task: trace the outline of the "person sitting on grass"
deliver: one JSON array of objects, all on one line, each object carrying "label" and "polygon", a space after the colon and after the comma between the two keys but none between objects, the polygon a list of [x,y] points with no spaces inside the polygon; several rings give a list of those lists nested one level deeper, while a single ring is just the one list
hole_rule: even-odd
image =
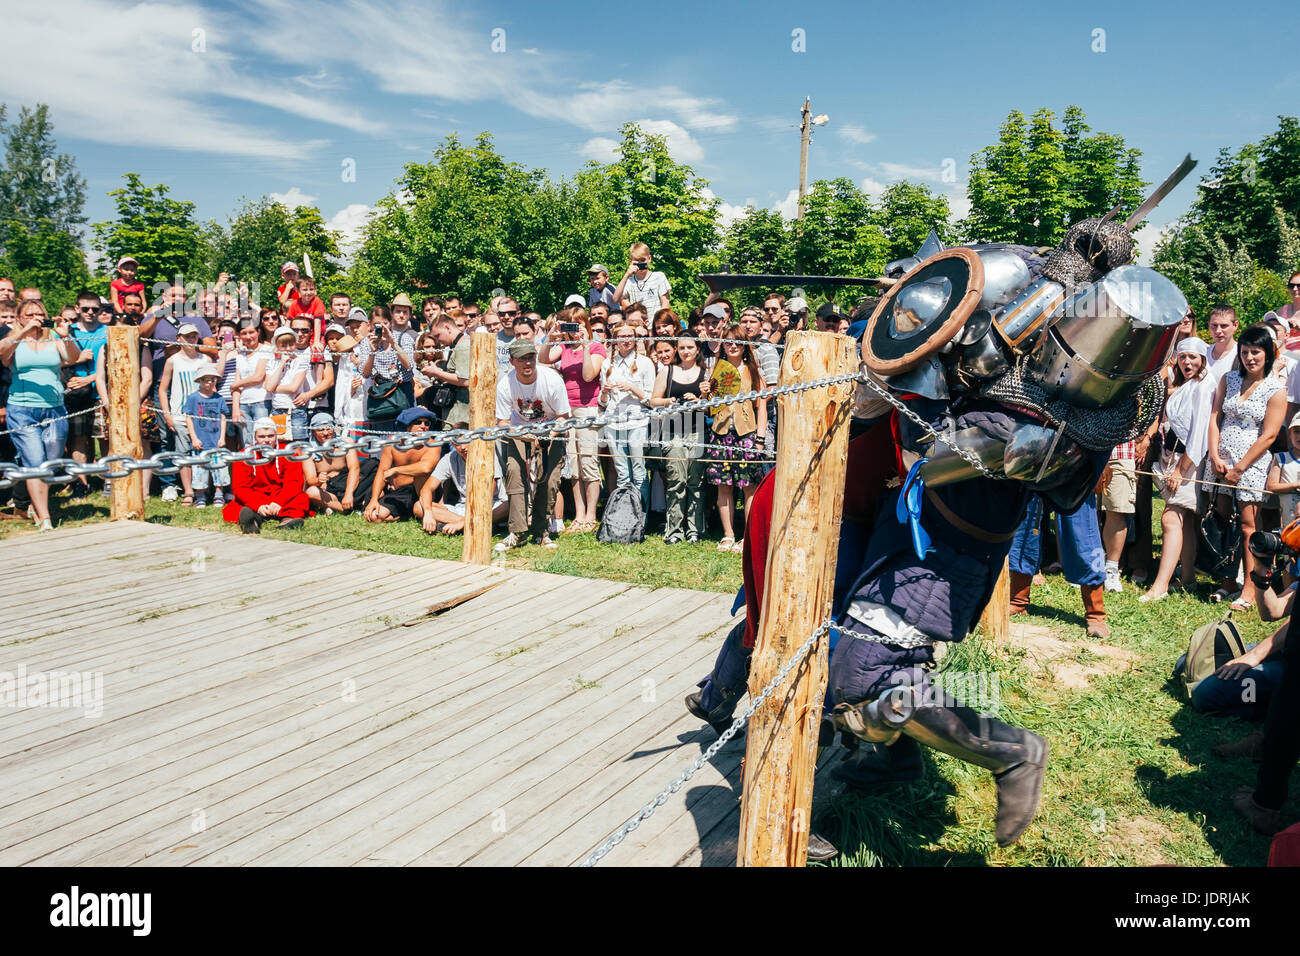
[{"label": "person sitting on grass", "polygon": [[[421,446],[409,451],[402,451],[389,444],[383,448],[373,483],[370,499],[363,515],[368,522],[386,522],[415,517],[423,517],[424,508],[421,502],[421,494],[439,460],[439,449],[437,445]],[[396,418],[397,425],[411,434],[425,434],[437,421],[437,417],[429,410],[418,406],[403,410]]]},{"label": "person sitting on grass", "polygon": [[[423,510],[422,521],[424,530],[431,534],[455,535],[462,532],[466,523],[467,483],[466,459],[470,443],[457,443],[452,445],[449,453],[441,457],[432,474],[432,480],[425,483],[421,493],[420,504]],[[509,506],[499,458],[494,453],[494,486],[492,502],[492,523],[503,521],[508,516]],[[454,429],[467,429],[469,423],[462,421],[449,426]],[[449,492],[454,489],[459,500],[448,502]],[[436,494],[439,500],[433,500]]]},{"label": "person sitting on grass", "polygon": [[[327,514],[352,512],[356,500],[369,501],[379,460],[373,456],[362,460],[354,448],[344,453],[317,452],[303,463],[308,496],[313,504],[313,510]],[[323,445],[337,436],[337,431],[332,415],[319,411],[310,422],[310,438],[317,444]]]},{"label": "person sitting on grass", "polygon": [[[298,528],[311,513],[310,502],[304,488],[303,464],[279,456],[264,464],[236,461],[232,467],[232,497],[223,510],[224,521],[238,524],[245,534],[259,534],[263,523],[267,518],[277,518],[279,528]],[[276,447],[280,445],[277,427],[271,418],[260,418],[254,424],[255,444]]]}]

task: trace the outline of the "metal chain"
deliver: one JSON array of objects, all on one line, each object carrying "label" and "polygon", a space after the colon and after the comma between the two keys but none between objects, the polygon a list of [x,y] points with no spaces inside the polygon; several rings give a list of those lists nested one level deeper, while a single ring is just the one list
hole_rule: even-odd
[{"label": "metal chain", "polygon": [[[132,472],[149,469],[159,474],[176,474],[181,468],[201,465],[220,469],[236,461],[262,465],[282,457],[301,462],[322,451],[334,457],[354,450],[377,456],[387,445],[405,451],[442,444],[508,438],[541,438],[578,429],[594,429],[625,421],[618,412],[586,418],[571,417],[537,423],[419,433],[389,433],[385,438],[370,434],[354,441],[336,437],[322,444],[306,441],[291,441],[279,448],[258,444],[237,452],[219,448],[199,455],[163,451],[143,460],[126,455],[111,455],[92,463],[79,463],[72,459],[56,459],[30,469],[11,462],[0,462],[0,488],[10,487],[18,480],[38,479],[50,484],[63,484],[82,476],[98,475],[109,479],[125,478]],[[852,372],[813,381],[785,385],[650,409],[643,416],[645,420],[664,418],[745,402],[749,402],[862,380],[862,372]]]},{"label": "metal chain", "polygon": [[741,716],[736,718],[730,726],[672,782],[649,803],[605,840],[582,861],[581,867],[594,866],[661,807],[732,739],[738,731],[784,681],[792,669],[803,660],[818,640],[832,628],[832,622],[828,620],[820,625],[792,655]]},{"label": "metal chain", "polygon": [[[29,424],[5,430],[0,430],[0,436],[11,435],[23,431],[38,429],[48,424],[60,421],[67,420],[83,415],[93,413],[100,408],[104,407],[105,403],[101,399],[91,407]],[[0,469],[4,465],[0,463]]]},{"label": "metal chain", "polygon": [[870,388],[911,421],[923,429],[927,436],[947,447],[985,476],[998,480],[1004,480],[1005,476],[989,469],[977,456],[956,444],[953,440],[942,434],[883,386],[875,382],[865,371],[862,380]]}]

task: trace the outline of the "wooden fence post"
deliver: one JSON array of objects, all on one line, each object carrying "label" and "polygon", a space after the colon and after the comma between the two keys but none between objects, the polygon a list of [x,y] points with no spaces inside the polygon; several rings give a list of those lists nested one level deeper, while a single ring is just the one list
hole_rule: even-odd
[{"label": "wooden fence post", "polygon": [[[854,385],[849,383],[780,396],[774,501],[760,626],[749,681],[749,693],[755,697],[830,613],[842,509],[849,427]],[[749,720],[738,848],[738,866],[803,866],[806,859],[818,732],[827,672],[827,640],[825,636]],[[788,336],[780,381],[781,385],[853,372],[858,364],[854,340],[833,333],[793,332]]]},{"label": "wooden fence post", "polygon": [[[462,562],[487,565],[491,562],[492,511],[495,480],[495,441],[475,440],[469,442],[466,463],[466,522],[463,532]],[[472,429],[496,426],[495,401],[498,371],[495,333],[480,329],[471,335],[471,360],[469,374],[470,417],[468,426]]]},{"label": "wooden fence post", "polygon": [[[109,451],[111,455],[129,455],[135,458],[143,457],[140,418],[141,403],[140,386],[140,358],[139,329],[133,326],[118,325],[108,328],[105,361],[105,374],[109,395],[100,397],[105,401],[109,427]],[[111,520],[144,519],[144,493],[142,472],[134,471],[126,479],[112,479],[110,514]]]},{"label": "wooden fence post", "polygon": [[988,604],[981,617],[980,624],[986,634],[994,641],[999,643],[1007,641],[1010,631],[1010,603],[1009,558],[1004,563]]}]

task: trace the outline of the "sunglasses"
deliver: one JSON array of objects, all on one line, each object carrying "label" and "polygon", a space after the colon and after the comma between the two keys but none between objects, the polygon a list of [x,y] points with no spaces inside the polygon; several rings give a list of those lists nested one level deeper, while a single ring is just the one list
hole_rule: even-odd
[{"label": "sunglasses", "polygon": [[775,313],[781,311],[780,307],[764,307],[764,312]]},{"label": "sunglasses", "polygon": [[94,306],[92,307],[78,307],[76,311],[83,313],[96,313],[100,311],[100,306]]},{"label": "sunglasses", "polygon": [[292,331],[299,334],[306,334],[311,332],[313,330],[309,327],[292,327]]},{"label": "sunglasses", "polygon": [[464,314],[467,319],[475,319],[479,317],[481,313],[477,312],[465,312]]},{"label": "sunglasses", "polygon": [[519,310],[503,310],[496,313],[503,318],[515,317],[521,314]]},{"label": "sunglasses", "polygon": [[1300,283],[1288,283],[1288,288],[1293,290],[1300,289]]}]

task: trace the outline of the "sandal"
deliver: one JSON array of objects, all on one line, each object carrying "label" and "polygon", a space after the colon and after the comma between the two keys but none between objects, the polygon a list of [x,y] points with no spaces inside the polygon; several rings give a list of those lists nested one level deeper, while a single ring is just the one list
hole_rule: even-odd
[{"label": "sandal", "polygon": [[184,507],[192,507],[195,499],[193,493],[189,494],[185,494],[182,498],[180,504]]},{"label": "sandal", "polygon": [[731,550],[734,553],[739,554],[743,554],[743,539],[737,541],[732,545]]},{"label": "sandal", "polygon": [[729,552],[733,550],[735,543],[734,539],[730,537],[726,537],[720,541],[716,549],[719,552]]},{"label": "sandal", "polygon": [[1238,612],[1248,612],[1254,609],[1254,602],[1237,599],[1230,604],[1230,610]]},{"label": "sandal", "polygon": [[1225,588],[1220,587],[1209,596],[1210,603],[1217,604],[1235,600],[1240,594],[1240,592],[1232,592]]}]

